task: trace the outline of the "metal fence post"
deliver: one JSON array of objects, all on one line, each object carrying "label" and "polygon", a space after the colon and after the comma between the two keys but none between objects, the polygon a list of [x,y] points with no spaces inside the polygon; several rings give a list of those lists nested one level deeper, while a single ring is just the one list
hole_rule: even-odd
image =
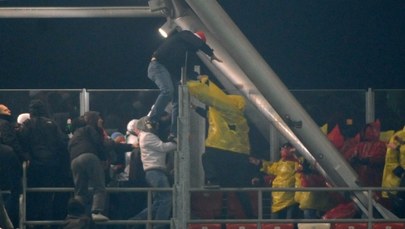
[{"label": "metal fence post", "polygon": [[366,115],[365,119],[366,123],[370,123],[375,121],[375,95],[374,91],[370,88],[368,88],[365,98],[365,115]]},{"label": "metal fence post", "polygon": [[80,115],[82,115],[86,112],[89,111],[89,94],[85,88],[83,89],[82,90],[80,94]]},{"label": "metal fence post", "polygon": [[174,224],[174,228],[179,229],[187,229],[187,222],[190,217],[189,207],[190,205],[190,177],[189,173],[190,169],[190,151],[189,144],[190,122],[190,116],[189,109],[190,99],[187,86],[182,84],[179,88],[179,106],[178,129],[178,150],[175,155],[175,159],[174,204],[174,212],[173,216]]}]

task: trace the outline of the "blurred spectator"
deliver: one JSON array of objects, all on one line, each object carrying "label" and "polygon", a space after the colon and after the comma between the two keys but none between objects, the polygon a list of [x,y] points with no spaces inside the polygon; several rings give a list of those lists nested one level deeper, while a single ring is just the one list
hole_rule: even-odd
[{"label": "blurred spectator", "polygon": [[377,122],[370,123],[365,126],[361,132],[360,138],[360,142],[356,145],[354,154],[352,156],[349,160],[351,164],[359,176],[359,180],[361,185],[365,187],[381,187],[381,184],[386,152],[386,146],[385,142],[379,140],[380,132],[380,121],[375,121]]},{"label": "blurred spectator", "polygon": [[19,211],[19,197],[22,191],[22,185],[21,181],[22,175],[22,161],[28,161],[28,154],[23,149],[17,137],[16,128],[10,110],[7,106],[0,104],[0,179],[0,188],[11,191],[10,195],[6,196],[5,201],[5,206],[12,221],[15,227],[18,227]]},{"label": "blurred spectator", "polygon": [[214,55],[213,49],[206,44],[206,39],[205,34],[201,31],[194,33],[190,31],[184,30],[169,36],[154,52],[148,67],[148,78],[150,79],[156,84],[160,91],[160,93],[151,109],[149,115],[152,122],[158,122],[161,116],[162,116],[167,105],[171,102],[173,106],[170,132],[168,139],[177,137],[178,98],[177,85],[180,80],[181,72],[181,68],[184,64],[187,55],[194,55],[199,50],[200,50],[211,58],[211,60],[222,62],[219,58]]},{"label": "blurred spectator", "polygon": [[65,134],[68,134],[65,129],[66,129],[66,124],[68,119],[71,118],[71,113],[72,109],[67,101],[69,94],[63,94],[63,92],[51,92],[47,94],[47,102],[49,109],[49,117],[58,125],[61,130],[65,132]]},{"label": "blurred spectator", "polygon": [[[250,160],[251,163],[261,167],[263,172],[268,174],[275,175],[275,177],[272,183],[273,188],[295,188],[300,181],[299,173],[296,173],[300,166],[299,162],[295,154],[296,149],[289,143],[284,143],[280,150],[281,160],[274,162],[272,162],[261,160],[251,157]],[[273,191],[272,196],[271,219],[295,219],[298,215],[298,203],[294,200],[295,192],[293,191]]]},{"label": "blurred spectator", "polygon": [[[73,175],[75,187],[75,197],[87,205],[91,203],[91,207],[92,217],[94,221],[104,221],[109,220],[107,216],[104,215],[106,201],[105,178],[104,168],[108,168],[108,152],[113,151],[121,153],[133,150],[133,145],[127,144],[116,143],[109,138],[102,127],[102,120],[100,114],[94,111],[88,111],[79,120],[74,122],[74,130],[73,137],[70,139],[68,148],[70,153],[71,163],[71,167]],[[89,188],[89,184],[93,186],[93,195],[91,195],[88,189]]]},{"label": "blurred spectator", "polygon": [[[382,181],[382,188],[390,188],[405,187],[405,129],[402,130],[398,131],[391,137],[387,146],[383,176]],[[382,196],[389,199],[392,203],[393,211],[397,216],[402,218],[405,217],[404,207],[405,207],[405,191],[383,191]]]},{"label": "blurred spectator", "polygon": [[[153,188],[169,188],[170,185],[167,173],[166,160],[166,154],[177,149],[177,144],[173,142],[162,142],[156,134],[160,125],[157,122],[152,125],[149,121],[149,117],[144,117],[139,120],[137,127],[140,131],[139,136],[139,143],[141,151],[143,166],[145,173],[146,182]],[[152,217],[153,220],[169,220],[170,218],[172,207],[172,192],[163,191],[165,192],[158,191],[153,193],[153,202],[151,207]],[[132,220],[144,220],[148,219],[148,208],[146,208],[135,216],[130,219]],[[166,224],[154,224],[153,229],[166,228]],[[138,228],[143,225],[136,225],[132,228]]]},{"label": "blurred spectator", "polygon": [[[94,221],[103,221],[110,220],[104,215],[106,195],[103,164],[107,159],[107,153],[104,147],[104,132],[98,125],[100,117],[99,112],[89,111],[82,117],[85,125],[74,130],[73,137],[70,139],[68,148],[70,153],[71,165],[75,187],[75,198],[76,198],[86,205],[91,204],[92,217]],[[93,195],[89,192],[89,183],[94,187]]]},{"label": "blurred spectator", "polygon": [[[146,185],[145,176],[142,165],[139,147],[138,135],[139,131],[136,127],[138,120],[133,118],[127,125],[127,129],[126,136],[118,132],[112,134],[111,136],[114,141],[122,142],[138,146],[131,151],[126,152],[123,154],[117,154],[117,161],[111,165],[112,175],[112,179],[109,184],[110,187],[145,187]],[[110,199],[109,214],[111,219],[115,219],[122,220],[127,219],[139,212],[146,207],[147,194],[143,192],[120,192],[118,193],[112,193],[109,195]],[[124,228],[126,227],[118,225],[114,228]]]},{"label": "blurred spectator", "polygon": [[[249,133],[249,127],[243,112],[245,108],[245,101],[243,97],[238,95],[227,95],[204,75],[205,76],[199,76],[199,80],[189,81],[188,84],[190,94],[206,105],[209,109],[204,109],[199,107],[195,107],[195,111],[207,120],[207,136],[205,142],[205,151],[202,155],[202,162],[204,171],[206,188],[231,187],[247,187],[251,186],[251,180],[252,176],[256,175],[256,168],[249,163],[250,148]],[[237,195],[243,209],[244,214],[248,218],[255,218],[253,211],[250,198],[247,192],[236,192]]]},{"label": "blurred spectator", "polygon": [[10,229],[14,229],[14,227],[9,217],[6,209],[5,208],[3,199],[2,195],[2,191],[0,188],[0,228]]},{"label": "blurred spectator", "polygon": [[[323,191],[296,191],[294,199],[299,205],[299,209],[302,211],[304,219],[318,219],[328,210],[333,206],[333,202],[330,198],[329,192]],[[306,187],[326,187],[326,181],[324,177],[316,170],[314,166],[310,164],[308,160],[304,159],[300,159],[300,165],[297,171],[300,180],[296,184],[297,188]]]},{"label": "blurred spectator", "polygon": [[[124,160],[125,156],[124,154],[119,154],[112,149],[110,150],[109,151],[108,158],[110,165],[110,166],[107,172],[108,174],[107,183],[108,183],[115,180],[115,175],[121,173],[125,166],[125,164]],[[109,139],[116,143],[126,143],[125,136],[125,135],[120,132],[114,132],[110,135]]]},{"label": "blurred spectator", "polygon": [[[67,149],[67,144],[68,138],[54,121],[48,117],[48,115],[45,104],[39,100],[32,100],[29,107],[30,118],[25,121],[20,128],[19,133],[20,139],[29,154],[29,164],[27,172],[27,182],[29,187],[54,187],[61,186],[64,181],[70,172],[69,167],[69,159]],[[54,195],[52,192],[33,192],[27,194],[27,218],[30,220],[48,220],[55,219],[53,215],[54,211],[53,207]],[[66,203],[61,203],[65,205]]]}]

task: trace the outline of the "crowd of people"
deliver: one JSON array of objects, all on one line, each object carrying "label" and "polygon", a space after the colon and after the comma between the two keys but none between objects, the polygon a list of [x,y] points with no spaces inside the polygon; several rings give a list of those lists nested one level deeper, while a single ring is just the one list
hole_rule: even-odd
[{"label": "crowd of people", "polygon": [[[146,122],[149,118],[147,116],[139,120],[133,119],[128,124],[126,133],[113,132],[109,134],[103,126],[103,121],[98,111],[88,111],[83,115],[72,120],[71,127],[66,129],[72,133],[63,131],[65,128],[57,125],[48,115],[46,104],[39,100],[32,100],[29,106],[29,113],[20,115],[18,124],[13,121],[11,112],[6,105],[0,104],[1,161],[0,168],[1,179],[0,184],[2,189],[11,191],[5,197],[4,208],[7,218],[11,220],[13,226],[0,225],[5,228],[19,228],[19,197],[22,193],[22,174],[23,162],[27,167],[27,187],[74,187],[74,195],[63,192],[27,192],[26,214],[27,220],[59,220],[66,219],[65,228],[77,228],[78,224],[91,226],[94,222],[110,220],[107,214],[114,219],[126,220],[141,212],[146,206],[146,193],[139,192],[131,193],[124,192],[107,194],[106,187],[170,187],[169,179],[166,172],[166,153],[174,151],[177,147],[176,142],[163,142],[157,137],[158,126],[147,127]],[[154,197],[154,209],[156,208],[156,219],[169,219],[171,212],[171,193],[155,192]],[[35,226],[35,228],[49,228],[45,226]]]},{"label": "crowd of people", "polygon": [[[11,191],[4,205],[15,228],[19,225],[19,197],[22,192],[22,165],[26,163],[28,187],[59,187],[74,186],[74,199],[69,201],[70,197],[59,193],[41,192],[30,192],[27,196],[27,220],[60,219],[61,215],[69,214],[67,218],[75,223],[65,225],[71,228],[83,221],[81,215],[88,213],[92,221],[108,221],[108,209],[114,209],[112,215],[128,219],[128,213],[136,219],[146,219],[147,209],[136,213],[145,201],[145,196],[116,194],[108,196],[106,192],[106,185],[118,187],[133,186],[170,187],[169,170],[166,166],[166,155],[176,149],[178,104],[175,87],[180,79],[180,70],[186,56],[201,50],[213,60],[220,61],[206,43],[206,38],[203,32],[193,32],[185,30],[176,33],[163,41],[153,54],[148,69],[148,77],[160,88],[160,93],[149,114],[140,120],[130,120],[127,136],[115,132],[110,136],[103,127],[103,121],[99,112],[89,111],[79,117],[68,117],[69,133],[64,133],[62,126],[48,115],[44,102],[36,99],[30,103],[29,114],[20,115],[19,124],[15,125],[10,111],[6,105],[0,105],[1,171],[1,187]],[[172,201],[170,192],[153,192],[153,219],[169,220]],[[163,115],[165,109],[170,102],[172,106],[170,132],[168,142],[164,142],[158,137],[159,121]],[[163,228],[168,225],[156,224],[152,228]],[[119,209],[125,206],[125,211]],[[135,210],[131,213],[128,208]],[[111,202],[111,207],[106,203]],[[69,202],[69,207],[64,208]]]},{"label": "crowd of people", "polygon": [[[4,208],[15,229],[18,225],[18,198],[21,193],[22,162],[26,162],[28,187],[75,187],[74,196],[68,193],[32,192],[27,193],[27,220],[66,219],[65,228],[74,228],[77,223],[94,227],[93,221],[106,221],[112,219],[146,220],[148,212],[145,193],[118,192],[107,195],[105,187],[144,187],[167,188],[172,186],[170,170],[166,156],[177,149],[176,141],[161,141],[158,122],[150,122],[150,116],[129,120],[126,133],[114,132],[109,134],[103,127],[103,120],[98,112],[90,111],[68,123],[73,126],[65,129],[72,132],[64,132],[48,115],[46,104],[39,100],[32,100],[28,108],[29,113],[20,115],[15,124],[10,111],[6,105],[0,104],[1,155],[1,189],[11,190],[4,200]],[[267,186],[284,188],[325,187],[329,184],[322,175],[298,153],[292,144],[286,143],[280,147],[280,159],[276,161],[268,161],[251,155],[248,134],[249,128],[243,115],[244,103],[243,97],[226,94],[205,76],[201,76],[197,79],[188,82],[191,95],[205,104],[206,108],[199,107],[192,105],[193,110],[207,119],[207,131],[205,151],[202,155],[202,163],[205,174],[205,188]],[[340,133],[337,125],[328,135],[329,139],[358,174],[360,185],[366,187],[398,187],[403,185],[403,176],[404,130],[389,134],[382,139],[380,121],[367,124],[355,137],[346,138]],[[361,213],[348,197],[322,191],[273,191],[271,195],[271,219],[291,219],[303,217],[307,219],[356,217]],[[170,219],[172,199],[170,192],[154,192],[151,215],[156,220],[166,220]],[[399,216],[403,217],[403,192],[375,192],[374,199],[382,204]],[[236,192],[246,218],[256,218],[251,201],[245,192]],[[168,226],[163,224],[156,224],[156,228]],[[141,223],[131,228],[143,228]]]},{"label": "crowd of people", "polygon": [[[26,165],[28,187],[74,187],[74,194],[54,192],[28,192],[26,206],[27,220],[66,220],[61,228],[96,228],[94,222],[102,222],[112,219],[127,220],[170,220],[173,195],[168,191],[154,191],[152,205],[148,209],[145,192],[120,192],[107,194],[106,187],[137,187],[168,188],[172,186],[173,166],[169,159],[177,147],[177,130],[178,100],[175,88],[180,79],[180,69],[187,53],[204,52],[213,61],[222,62],[207,44],[205,34],[200,32],[181,31],[167,38],[153,54],[148,69],[148,76],[161,91],[149,113],[138,119],[129,120],[125,133],[118,132],[108,133],[104,127],[101,113],[91,110],[78,117],[69,117],[68,128],[51,118],[44,102],[40,100],[31,100],[27,114],[21,114],[15,123],[9,107],[0,103],[0,188],[11,192],[0,203],[0,226],[9,229],[19,227],[19,197],[23,191],[21,182],[24,164]],[[328,183],[315,167],[302,157],[292,144],[287,142],[280,147],[280,158],[277,162],[255,157],[251,152],[248,122],[244,116],[245,100],[242,96],[227,94],[203,75],[184,83],[188,86],[191,95],[202,103],[204,107],[191,106],[195,111],[207,120],[204,152],[201,157],[205,188],[266,186],[283,188],[326,187]],[[360,186],[368,187],[396,187],[405,185],[405,129],[397,132],[384,141],[380,139],[380,122],[368,123],[354,138],[346,138],[340,134],[337,125],[327,136],[358,173]],[[273,191],[271,195],[271,219],[290,219],[302,217],[308,219],[353,217],[360,212],[348,197],[339,194],[314,191]],[[403,192],[376,192],[374,198],[399,216],[403,216],[404,196]],[[250,198],[246,192],[236,192],[246,218],[256,218]],[[170,127],[167,135],[162,137],[159,127],[162,117],[169,102],[172,106]],[[153,229],[168,228],[168,224],[154,222]],[[143,223],[128,226],[135,229],[142,228]],[[49,228],[40,224],[34,228]]]}]

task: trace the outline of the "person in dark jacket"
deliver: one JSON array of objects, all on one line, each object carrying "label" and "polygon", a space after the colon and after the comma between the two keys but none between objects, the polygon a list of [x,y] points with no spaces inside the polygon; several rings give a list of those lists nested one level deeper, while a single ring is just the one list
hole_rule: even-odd
[{"label": "person in dark jacket", "polygon": [[27,161],[29,157],[28,153],[24,150],[19,141],[17,135],[16,130],[16,126],[13,119],[11,111],[8,107],[3,104],[0,104],[0,141],[2,144],[10,146],[14,151],[20,160],[21,161]]},{"label": "person in dark jacket", "polygon": [[206,44],[206,38],[204,33],[200,31],[195,33],[187,30],[183,30],[168,37],[158,48],[153,54],[148,67],[148,78],[152,80],[157,85],[160,90],[160,93],[151,109],[149,114],[150,122],[158,122],[161,116],[165,113],[165,107],[172,101],[172,109],[170,133],[168,139],[173,139],[177,134],[177,125],[178,107],[177,90],[174,83],[179,81],[181,76],[180,71],[182,66],[184,65],[187,54],[193,54],[200,50],[210,57],[213,60],[223,62],[213,54],[213,49]]},{"label": "person in dark jacket", "polygon": [[98,126],[98,120],[100,117],[98,112],[86,112],[83,118],[86,125],[75,130],[72,137],[69,142],[68,149],[70,154],[71,166],[75,187],[75,197],[84,204],[87,204],[91,202],[91,195],[88,189],[89,182],[93,185],[94,191],[92,199],[92,216],[95,221],[103,221],[110,220],[105,216],[102,213],[105,209],[106,190],[105,189],[105,177],[102,162],[107,160],[107,154],[103,146],[104,139],[102,131]]},{"label": "person in dark jacket", "polygon": [[5,207],[15,227],[18,227],[19,211],[19,197],[22,191],[22,185],[21,181],[22,175],[22,161],[28,161],[28,154],[26,153],[18,140],[11,112],[9,108],[3,104],[0,104],[0,188],[6,190],[10,190],[11,194],[5,198]]},{"label": "person in dark jacket", "polygon": [[[11,219],[16,229],[18,226],[18,214],[19,210],[18,200],[22,190],[21,185],[21,164],[13,150],[9,145],[0,144],[0,189],[6,190],[10,190],[10,195],[4,195],[4,200],[0,197],[2,203],[0,207],[0,214],[1,218],[0,221],[5,221],[2,223],[6,223]],[[0,223],[0,228],[12,228]]]},{"label": "person in dark jacket", "polygon": [[[75,197],[85,205],[91,203],[92,198],[91,212],[92,210],[92,219],[95,221],[106,221],[110,219],[103,214],[105,210],[106,195],[105,184],[105,176],[103,166],[107,166],[108,152],[110,150],[114,150],[118,153],[130,151],[133,149],[133,146],[128,144],[115,144],[113,141],[104,139],[103,129],[99,125],[101,117],[99,113],[94,111],[89,111],[84,114],[81,121],[75,121],[75,123],[79,123],[79,128],[75,127],[73,135],[68,144],[68,149],[70,154],[71,166],[75,188]],[[93,195],[92,197],[88,189],[90,183],[93,187]]]},{"label": "person in dark jacket", "polygon": [[6,209],[5,208],[3,199],[1,191],[1,188],[0,191],[0,228],[10,229],[14,229],[14,227],[9,217]]},{"label": "person in dark jacket", "polygon": [[[61,183],[69,172],[68,168],[69,159],[67,149],[68,136],[64,134],[55,121],[49,118],[47,110],[46,104],[40,100],[35,100],[30,101],[29,108],[30,118],[23,122],[19,129],[19,136],[21,142],[29,154],[29,162],[27,172],[27,182],[29,187],[56,187],[61,186],[60,181]],[[56,209],[53,208],[55,193],[49,192],[29,192],[27,199],[27,218],[30,220],[50,220],[54,219],[54,213]]]}]

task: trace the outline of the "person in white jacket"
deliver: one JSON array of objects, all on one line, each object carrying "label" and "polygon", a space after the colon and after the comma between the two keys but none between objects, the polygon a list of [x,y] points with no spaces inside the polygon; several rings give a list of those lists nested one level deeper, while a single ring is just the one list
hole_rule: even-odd
[{"label": "person in white jacket", "polygon": [[[167,173],[166,162],[166,157],[167,153],[177,150],[177,144],[174,142],[163,142],[156,134],[159,124],[148,121],[150,120],[147,116],[140,119],[137,126],[140,131],[139,136],[139,142],[146,182],[153,188],[168,188],[170,185]],[[152,220],[168,220],[170,217],[172,206],[172,192],[163,192],[159,191],[153,193],[152,214]],[[134,217],[130,220],[143,220],[147,219],[148,208],[147,207]],[[165,228],[166,224],[154,224],[153,229]],[[136,225],[135,228],[140,225]]]}]

